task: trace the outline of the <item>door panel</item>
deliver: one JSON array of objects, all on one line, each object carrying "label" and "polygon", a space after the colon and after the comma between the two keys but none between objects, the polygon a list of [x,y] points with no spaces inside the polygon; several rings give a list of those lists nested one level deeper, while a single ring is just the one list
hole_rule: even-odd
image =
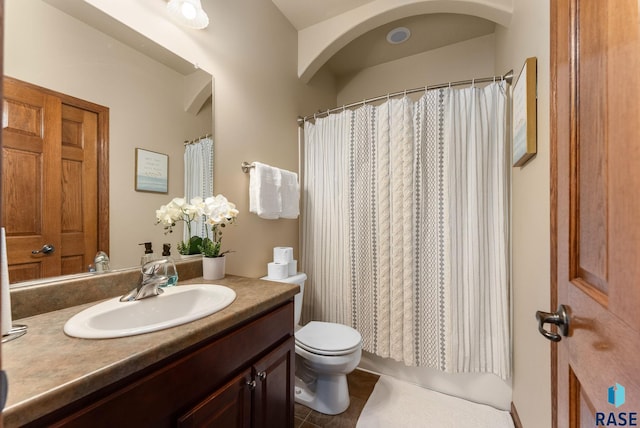
[{"label": "door panel", "polygon": [[[607,167],[606,158],[607,122],[602,120],[606,111],[606,86],[601,83],[607,79],[606,56],[601,54],[605,50],[606,36],[606,22],[595,1],[586,1],[581,5],[580,12],[578,71],[578,91],[577,106],[580,119],[577,124],[578,138],[581,151],[571,150],[575,157],[571,159],[574,170],[572,188],[577,202],[572,206],[571,218],[578,220],[573,227],[575,234],[571,239],[576,242],[571,248],[572,252],[570,260],[575,264],[571,266],[572,279],[582,279],[584,285],[607,295],[607,213],[606,209],[607,189]],[[582,75],[590,77],[582,79]]]},{"label": "door panel", "polygon": [[27,180],[21,180],[19,176],[23,175],[36,178],[43,175],[42,169],[41,154],[25,149],[21,150],[5,149],[3,153],[4,169],[4,181],[7,186],[4,195],[6,204],[12,211],[21,210],[32,215],[8,216],[4,219],[4,226],[18,234],[35,234],[42,233],[41,227],[42,223],[41,206],[38,195],[41,195],[41,180],[37,179]]},{"label": "door panel", "polygon": [[[569,336],[555,346],[554,427],[595,427],[603,415],[640,412],[640,310],[640,200],[637,196],[640,180],[640,26],[637,0],[552,0],[552,118],[552,204],[554,211],[552,222],[552,256],[557,270],[554,274],[558,295],[552,306],[563,303],[569,307],[571,324]],[[609,389],[617,384],[625,388],[625,402],[619,408],[610,403]]]},{"label": "door panel", "polygon": [[62,109],[62,214],[61,236],[62,248],[62,274],[70,274],[86,271],[89,264],[93,263],[93,259],[98,250],[97,227],[98,222],[97,211],[97,151],[98,131],[97,126],[98,120],[96,114],[73,106],[63,104]]},{"label": "door panel", "polygon": [[594,416],[596,413],[592,405],[581,389],[580,381],[574,373],[570,371],[569,375],[570,395],[572,403],[574,403],[574,407],[571,414],[575,415],[575,420],[579,421],[579,426],[588,427],[596,427],[596,422]]}]

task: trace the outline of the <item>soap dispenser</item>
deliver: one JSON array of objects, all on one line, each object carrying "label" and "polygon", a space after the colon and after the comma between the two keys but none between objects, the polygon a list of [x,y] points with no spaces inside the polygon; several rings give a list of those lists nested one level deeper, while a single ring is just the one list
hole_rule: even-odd
[{"label": "soap dispenser", "polygon": [[144,245],[145,247],[145,252],[141,259],[141,266],[143,266],[147,263],[155,259],[154,255],[153,254],[152,243],[150,242],[144,242],[146,243],[141,243],[138,245]]},{"label": "soap dispenser", "polygon": [[174,260],[173,259],[170,252],[171,244],[165,243],[163,246],[162,259],[166,259],[168,263],[164,263],[159,273],[168,278],[167,286],[171,286],[176,285],[178,279],[178,275]]},{"label": "soap dispenser", "polygon": [[164,243],[163,246],[163,250],[162,255],[163,257],[167,257],[171,256],[170,250],[171,248],[171,244],[169,243]]}]

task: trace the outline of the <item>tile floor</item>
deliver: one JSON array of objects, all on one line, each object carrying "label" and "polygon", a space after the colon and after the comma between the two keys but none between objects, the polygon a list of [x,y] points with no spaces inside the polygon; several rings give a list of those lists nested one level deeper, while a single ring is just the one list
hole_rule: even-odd
[{"label": "tile floor", "polygon": [[380,376],[360,370],[356,370],[347,376],[350,395],[350,407],[343,413],[335,416],[331,416],[319,413],[297,403],[295,405],[295,422],[294,426],[297,428],[354,428],[367,400],[371,394]]}]

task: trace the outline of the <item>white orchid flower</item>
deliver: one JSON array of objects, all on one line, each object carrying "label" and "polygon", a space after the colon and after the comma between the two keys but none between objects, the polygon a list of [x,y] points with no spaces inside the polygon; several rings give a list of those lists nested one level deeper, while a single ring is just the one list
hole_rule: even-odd
[{"label": "white orchid flower", "polygon": [[182,208],[186,204],[186,200],[183,198],[173,198],[171,202],[169,202],[177,207]]},{"label": "white orchid flower", "polygon": [[[193,198],[187,203],[185,198],[174,198],[166,205],[162,205],[156,212],[156,224],[162,224],[165,228],[165,233],[170,233],[174,225],[179,221],[184,221],[190,233],[191,229],[191,222],[198,218],[202,218],[207,226],[207,239],[209,244],[213,243],[216,245],[209,245],[208,250],[202,249],[203,253],[208,257],[217,257],[227,252],[220,253],[220,245],[222,237],[222,229],[217,226],[223,227],[233,222],[239,213],[235,205],[227,200],[227,198],[220,194],[215,196],[210,196],[204,199],[198,196]],[[180,243],[183,248],[188,247],[188,243]],[[211,232],[211,239],[209,236]]]}]

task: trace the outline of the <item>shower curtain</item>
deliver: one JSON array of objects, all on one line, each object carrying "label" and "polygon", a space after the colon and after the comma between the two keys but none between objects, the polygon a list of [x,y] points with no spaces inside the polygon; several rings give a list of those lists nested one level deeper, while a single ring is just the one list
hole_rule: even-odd
[{"label": "shower curtain", "polygon": [[309,276],[303,309],[304,319],[326,320],[350,325],[362,333],[364,350],[411,365],[432,367],[449,372],[489,372],[506,379],[510,374],[508,274],[506,119],[506,82],[497,82],[482,88],[428,90],[416,103],[407,97],[389,100],[378,106],[369,105],[305,123],[305,163],[302,264]]},{"label": "shower curtain", "polygon": [[[213,196],[213,141],[211,137],[206,137],[185,146],[184,161],[184,173],[185,199],[188,201],[195,197],[200,197],[205,198],[209,196]],[[184,241],[188,241],[193,236],[206,237],[205,223],[197,219],[192,222],[190,237],[186,226],[184,230]]]}]

